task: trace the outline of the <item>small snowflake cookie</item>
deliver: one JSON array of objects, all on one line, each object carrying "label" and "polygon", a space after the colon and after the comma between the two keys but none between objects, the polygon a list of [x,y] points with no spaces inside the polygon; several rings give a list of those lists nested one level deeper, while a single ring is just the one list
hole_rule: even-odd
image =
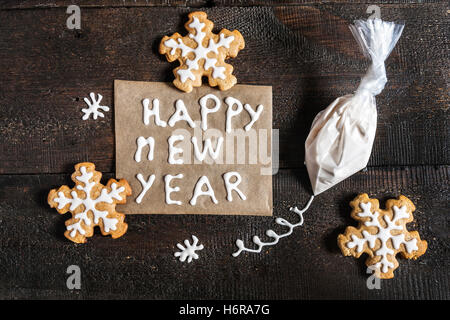
[{"label": "small snowflake cookie", "polygon": [[183,37],[177,33],[173,34],[171,37],[165,36],[160,43],[159,52],[166,55],[167,60],[171,62],[178,60],[181,65],[174,70],[175,79],[173,82],[176,87],[185,92],[191,92],[193,88],[201,86],[202,82],[202,76],[207,76],[209,84],[211,87],[218,86],[220,90],[225,90],[229,89],[235,85],[237,81],[236,77],[232,75],[233,69],[231,65],[223,61],[229,57],[236,57],[239,51],[243,49],[245,45],[244,38],[238,30],[230,31],[226,29],[222,29],[219,34],[211,33],[214,25],[213,22],[207,19],[207,14],[204,12],[193,12],[188,15],[189,19],[185,26],[189,34]]},{"label": "small snowflake cookie", "polygon": [[425,253],[427,246],[427,241],[421,240],[418,231],[408,231],[405,225],[413,220],[412,212],[415,211],[415,205],[406,197],[401,195],[398,199],[389,199],[386,203],[386,210],[379,209],[379,201],[376,199],[370,199],[367,194],[359,194],[350,204],[352,208],[351,217],[360,222],[358,228],[351,227],[347,227],[344,234],[338,235],[338,244],[342,252],[346,256],[352,256],[359,258],[363,253],[367,253],[369,257],[366,261],[366,265],[374,270],[376,276],[382,279],[389,279],[394,277],[393,271],[399,266],[396,256],[399,252],[404,258],[411,259],[416,259]]},{"label": "small snowflake cookie", "polygon": [[64,235],[70,240],[77,243],[85,243],[87,237],[92,237],[94,226],[99,226],[103,235],[110,235],[114,238],[121,237],[127,230],[128,225],[124,221],[125,215],[116,211],[116,204],[122,204],[126,202],[126,196],[131,196],[131,189],[127,181],[123,179],[117,181],[114,179],[110,179],[105,187],[100,182],[102,174],[95,170],[95,166],[93,163],[86,162],[75,165],[75,171],[71,177],[76,186],[71,189],[65,185],[60,187],[58,190],[54,189],[49,192],[48,201],[50,207],[57,209],[58,213],[63,214],[70,211],[73,217],[65,222],[67,230]]}]

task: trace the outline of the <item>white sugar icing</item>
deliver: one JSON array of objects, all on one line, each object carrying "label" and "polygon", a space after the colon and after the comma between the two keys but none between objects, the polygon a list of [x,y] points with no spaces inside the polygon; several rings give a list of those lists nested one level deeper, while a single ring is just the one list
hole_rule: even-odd
[{"label": "white sugar icing", "polygon": [[366,242],[369,248],[373,249],[378,242],[381,243],[381,247],[375,252],[376,256],[381,256],[381,260],[373,266],[378,269],[381,268],[382,273],[387,273],[389,269],[395,268],[394,263],[388,260],[388,255],[392,256],[395,252],[387,246],[389,240],[391,240],[394,249],[399,249],[402,243],[405,247],[406,251],[410,253],[418,249],[416,237],[408,241],[406,241],[403,233],[396,235],[392,235],[392,231],[398,230],[399,231],[403,230],[404,226],[402,225],[397,225],[397,222],[402,219],[408,219],[409,217],[406,205],[399,208],[397,206],[393,206],[394,215],[392,221],[389,216],[385,215],[383,217],[386,226],[381,225],[379,217],[380,215],[378,211],[371,213],[371,202],[360,203],[360,206],[363,211],[357,214],[361,217],[368,217],[372,220],[364,222],[364,225],[370,227],[372,226],[377,228],[378,232],[376,234],[372,234],[365,230],[361,232],[364,238],[360,238],[355,235],[351,236],[352,240],[345,245],[350,249],[356,247],[356,251],[359,253],[363,251]]},{"label": "white sugar icing", "polygon": [[96,199],[92,199],[91,196],[92,189],[96,183],[95,181],[90,181],[93,176],[93,172],[87,172],[86,167],[82,166],[80,169],[81,175],[76,177],[77,180],[82,182],[84,186],[78,185],[75,187],[85,193],[85,199],[80,198],[75,190],[70,192],[72,199],[66,198],[63,192],[58,192],[58,197],[53,200],[58,204],[58,209],[62,209],[68,204],[70,204],[70,211],[73,211],[81,205],[83,207],[83,211],[74,216],[75,219],[79,219],[76,223],[67,226],[67,230],[71,231],[70,236],[75,237],[77,232],[83,235],[86,233],[81,224],[82,221],[87,226],[91,225],[92,222],[87,212],[92,212],[94,216],[94,223],[98,224],[100,219],[102,219],[105,232],[108,232],[117,228],[118,219],[112,218],[108,218],[108,211],[101,211],[96,209],[96,205],[100,203],[105,202],[110,204],[113,203],[113,199],[122,200],[120,193],[126,190],[124,187],[117,188],[117,183],[112,183],[110,187],[112,191],[108,191],[107,187],[102,188],[100,194]]},{"label": "white sugar icing", "polygon": [[[238,99],[231,97],[226,97],[225,102],[228,106],[226,116],[226,132],[228,133],[232,131],[232,127],[231,123],[232,117],[233,117],[241,113],[243,109],[243,105],[242,104]],[[234,105],[238,106],[237,107],[236,110],[232,110]]]},{"label": "white sugar icing", "polygon": [[147,157],[148,161],[152,161],[154,157],[154,149],[155,141],[153,137],[148,137],[147,139],[142,136],[139,136],[137,140],[137,149],[134,157],[136,162],[140,162],[141,160],[141,155],[143,147],[147,145],[149,146],[149,151]]},{"label": "white sugar icing", "polygon": [[141,173],[138,173],[137,175],[137,179],[139,180],[142,186],[142,190],[138,197],[137,196],[136,201],[138,204],[142,202],[142,200],[146,193],[151,187],[152,186],[155,179],[155,175],[154,174],[150,175],[147,181],[146,181]]},{"label": "white sugar icing", "polygon": [[218,137],[217,142],[216,149],[214,150],[212,146],[211,139],[209,138],[205,139],[204,146],[202,151],[200,151],[200,147],[198,146],[198,142],[196,137],[194,135],[191,139],[191,141],[193,145],[194,150],[194,154],[197,160],[202,161],[204,161],[205,157],[208,152],[210,156],[214,161],[219,156],[221,147],[222,147],[224,139],[223,137]]},{"label": "white sugar icing", "polygon": [[252,128],[253,124],[258,120],[264,108],[264,106],[262,105],[258,105],[255,112],[249,104],[245,104],[244,107],[249,114],[251,118],[251,121],[245,126],[245,130],[248,131]]},{"label": "white sugar icing", "polygon": [[182,175],[181,173],[174,176],[169,174],[166,175],[164,179],[165,183],[165,196],[166,204],[173,204],[180,205],[183,203],[180,201],[173,200],[170,198],[170,194],[173,192],[177,192],[181,190],[180,189],[178,186],[174,187],[170,187],[170,184],[171,180],[175,179],[179,179],[183,178],[183,173]]},{"label": "white sugar icing", "polygon": [[178,159],[174,159],[174,156],[183,152],[183,148],[178,148],[174,146],[174,143],[178,141],[183,141],[185,136],[181,135],[173,135],[168,138],[169,149],[169,153],[168,162],[171,164],[183,164],[184,162],[182,158]]},{"label": "white sugar icing", "polygon": [[219,54],[218,49],[221,47],[229,48],[234,39],[234,36],[230,36],[226,37],[222,32],[219,37],[219,40],[216,44],[213,39],[209,39],[208,47],[203,47],[203,41],[206,35],[206,33],[202,31],[206,24],[200,22],[197,17],[194,17],[192,23],[188,25],[195,30],[195,35],[189,32],[189,37],[196,42],[196,48],[192,48],[184,44],[182,38],[178,38],[178,42],[173,39],[170,39],[164,42],[165,46],[172,48],[170,54],[175,55],[177,49],[181,49],[181,56],[184,57],[193,52],[195,56],[194,60],[188,59],[186,61],[187,69],[180,69],[176,72],[180,75],[180,80],[183,84],[188,79],[195,81],[195,77],[191,70],[199,70],[199,61],[203,59],[204,61],[204,69],[207,70],[212,67],[212,77],[215,79],[219,78],[221,79],[225,79],[225,67],[217,66],[216,67],[217,59],[208,57],[209,53]]},{"label": "white sugar icing", "polygon": [[[208,94],[204,96],[203,96],[199,101],[201,108],[201,116],[202,130],[205,131],[208,129],[207,121],[207,117],[209,113],[213,113],[218,111],[219,110],[221,106],[221,102],[219,98],[213,94]],[[215,106],[213,108],[209,108],[207,107],[207,103],[209,99],[211,99],[215,102]]]},{"label": "white sugar icing", "polygon": [[[233,202],[232,194],[232,190],[236,191],[241,198],[242,200],[246,200],[247,198],[237,186],[241,183],[242,179],[241,175],[237,172],[228,172],[223,175],[227,193],[227,200],[231,202],[232,200]],[[236,181],[234,183],[230,181],[232,177],[236,177]]]},{"label": "white sugar icing", "polygon": [[100,111],[98,110],[102,110],[106,112],[109,111],[109,107],[100,105],[100,103],[102,99],[103,98],[101,94],[98,94],[98,99],[95,98],[95,95],[92,91],[90,94],[91,101],[87,98],[85,96],[84,100],[85,102],[88,106],[88,108],[81,109],[84,114],[82,118],[83,120],[87,120],[90,116],[91,114],[93,115],[93,119],[96,120],[98,116],[100,117],[104,117],[104,114]]},{"label": "white sugar icing", "polygon": [[155,123],[157,126],[166,127],[166,122],[160,119],[159,108],[159,99],[155,98],[154,100],[153,98],[152,105],[153,105],[152,109],[149,109],[149,99],[145,98],[142,102],[143,106],[143,121],[145,125],[149,125],[150,121],[150,119],[153,115],[155,118]]},{"label": "white sugar icing", "polygon": [[183,121],[185,121],[189,124],[191,128],[195,128],[196,126],[194,122],[190,116],[183,101],[184,100],[178,99],[176,102],[175,107],[176,105],[176,110],[175,112],[168,121],[169,126],[172,127],[179,121],[185,120]]},{"label": "white sugar icing", "polygon": [[265,234],[269,237],[274,238],[274,240],[270,242],[262,242],[258,236],[253,236],[253,241],[258,247],[258,249],[250,249],[245,247],[243,241],[239,239],[236,240],[236,246],[238,247],[238,251],[234,252],[231,256],[236,257],[243,251],[255,253],[260,253],[264,246],[269,246],[277,244],[281,238],[286,237],[292,234],[294,228],[303,225],[304,220],[303,217],[303,213],[308,210],[314,198],[312,195],[306,206],[301,210],[296,207],[289,209],[299,215],[300,220],[297,224],[292,224],[286,220],[282,218],[278,218],[274,221],[278,224],[282,226],[286,226],[289,228],[288,232],[280,235],[276,234],[273,230],[267,230]]},{"label": "white sugar icing", "polygon": [[183,262],[187,259],[188,263],[189,263],[194,259],[198,259],[199,257],[196,251],[204,249],[204,246],[202,245],[197,246],[198,240],[197,236],[192,235],[193,242],[192,246],[187,238],[184,242],[185,246],[185,247],[179,243],[178,242],[177,247],[182,251],[176,252],[175,252],[174,256],[179,258],[180,261]]},{"label": "white sugar icing", "polygon": [[369,161],[376,132],[377,124],[377,110],[375,96],[382,91],[387,81],[384,62],[397,42],[402,32],[404,24],[398,24],[377,19],[370,19],[366,20],[356,20],[354,25],[349,25],[351,30],[366,57],[370,57],[372,62],[355,93],[342,96],[333,101],[328,107],[318,113],[312,123],[311,128],[305,143],[305,163],[312,186],[313,193],[317,195],[327,190],[347,178],[365,168]]},{"label": "white sugar icing", "polygon": [[[198,181],[195,187],[193,196],[189,203],[192,205],[196,205],[198,196],[209,196],[216,205],[218,202],[215,196],[213,188],[212,188],[208,178],[206,176],[202,176]],[[203,191],[202,189],[204,185],[207,187],[207,191]]]}]

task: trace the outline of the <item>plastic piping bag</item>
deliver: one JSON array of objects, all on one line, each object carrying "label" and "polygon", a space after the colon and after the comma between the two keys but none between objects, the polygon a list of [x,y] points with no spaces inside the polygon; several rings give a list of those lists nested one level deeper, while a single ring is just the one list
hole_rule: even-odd
[{"label": "plastic piping bag", "polygon": [[366,167],[370,157],[377,126],[377,114],[375,98],[384,88],[387,81],[384,62],[392,51],[401,35],[404,25],[383,21],[379,19],[371,19],[367,20],[356,20],[350,28],[357,42],[361,48],[365,56],[371,59],[371,64],[355,93],[339,97],[324,110],[317,114],[305,143],[305,161],[314,195],[318,195],[343,180]]}]

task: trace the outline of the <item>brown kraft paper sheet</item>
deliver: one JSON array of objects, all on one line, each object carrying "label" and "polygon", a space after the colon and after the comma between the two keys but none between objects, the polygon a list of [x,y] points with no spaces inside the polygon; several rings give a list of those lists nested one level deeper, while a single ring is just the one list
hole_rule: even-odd
[{"label": "brown kraft paper sheet", "polygon": [[[268,216],[272,215],[272,160],[271,156],[272,122],[272,88],[268,86],[238,85],[224,92],[207,86],[196,88],[190,93],[181,92],[170,83],[115,80],[114,94],[116,154],[116,178],[126,178],[134,192],[127,204],[120,206],[120,210],[127,214],[209,214],[232,215],[255,215]],[[259,104],[264,106],[258,120],[254,122],[251,130],[247,131],[243,129],[252,119],[246,108],[231,119],[232,132],[226,133],[226,123],[228,104],[224,101],[228,96],[238,99],[243,105],[249,104],[254,112]],[[224,138],[218,157],[213,161],[208,152],[203,162],[196,160],[191,136],[196,136],[200,152],[204,147],[204,139],[210,138],[215,151],[219,135]],[[218,111],[207,115],[207,130],[203,132],[201,124],[201,108],[199,100],[207,94],[213,94],[220,100],[221,105]],[[195,205],[189,204],[200,176],[207,176],[218,202],[214,204],[210,196],[199,196]],[[227,201],[227,192],[223,175],[227,172],[238,172],[243,179],[237,187],[248,198],[243,201],[236,191],[231,191],[232,201]],[[184,102],[189,115],[196,124],[196,128],[191,128],[187,121],[182,120],[175,123],[173,127],[169,126],[169,120],[176,111],[175,103],[179,98]],[[160,119],[168,124],[164,127],[156,126],[154,116],[150,116],[148,126],[144,122],[144,112],[143,101],[149,99],[148,110],[154,108],[154,99],[158,98]],[[169,153],[169,145],[168,140],[171,135],[182,135],[185,140],[174,143],[175,147],[183,149],[182,153],[175,156],[174,159],[183,159],[184,164],[172,164],[168,163]],[[138,148],[137,141],[139,136],[155,138],[153,160],[148,160],[149,145],[143,146],[140,163],[135,160],[135,155]],[[171,200],[182,201],[181,205],[166,203],[164,175],[174,175],[183,174],[183,178],[170,181],[170,187],[181,189],[170,194]],[[137,177],[139,172],[147,183],[149,175],[156,175],[153,183],[143,197],[140,204],[135,200],[144,189]],[[205,106],[211,109],[216,105],[210,98]],[[237,110],[237,105],[233,105],[233,110]],[[232,178],[231,183],[236,181]]]}]

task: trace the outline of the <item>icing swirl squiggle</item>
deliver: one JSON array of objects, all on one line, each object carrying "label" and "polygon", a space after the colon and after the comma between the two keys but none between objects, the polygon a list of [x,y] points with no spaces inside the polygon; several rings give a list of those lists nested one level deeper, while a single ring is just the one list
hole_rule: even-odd
[{"label": "icing swirl squiggle", "polygon": [[239,239],[236,240],[236,246],[240,249],[231,255],[236,258],[242,251],[245,251],[255,253],[260,253],[264,246],[271,246],[277,244],[281,238],[288,236],[292,233],[294,228],[302,225],[304,221],[303,217],[303,213],[308,210],[314,198],[312,195],[306,206],[301,210],[296,207],[289,209],[299,215],[300,220],[297,224],[292,224],[286,220],[282,218],[276,218],[275,222],[280,225],[289,227],[289,231],[283,234],[279,235],[270,229],[266,231],[266,236],[270,237],[275,239],[271,242],[262,242],[258,236],[253,236],[253,241],[258,247],[258,249],[250,249],[245,247],[243,241]]}]

